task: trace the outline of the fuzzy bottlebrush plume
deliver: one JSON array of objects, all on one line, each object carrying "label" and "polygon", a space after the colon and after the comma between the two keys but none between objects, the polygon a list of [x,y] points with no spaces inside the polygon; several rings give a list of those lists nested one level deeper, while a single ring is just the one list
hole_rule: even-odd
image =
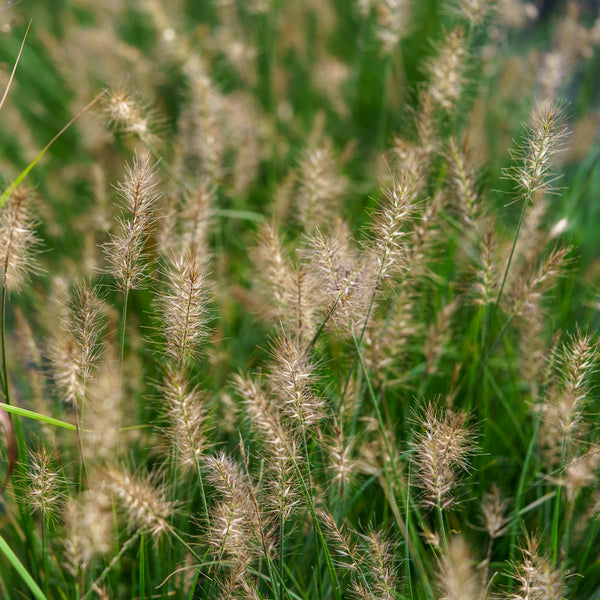
[{"label": "fuzzy bottlebrush plume", "polygon": [[208,285],[206,275],[196,248],[192,246],[172,261],[166,267],[167,288],[159,297],[158,301],[160,306],[161,316],[161,327],[165,341],[165,353],[172,363],[181,370],[188,360],[197,358],[200,344],[205,340],[208,332],[207,328],[208,316],[207,306],[208,298]]},{"label": "fuzzy bottlebrush plume", "polygon": [[288,322],[293,300],[293,288],[292,284],[293,272],[292,264],[283,241],[273,225],[266,224],[260,232],[257,245],[253,252],[253,260],[257,267],[257,273],[260,283],[259,289],[264,292],[265,299],[269,301],[269,310],[271,318],[276,322]]},{"label": "fuzzy bottlebrush plume", "polygon": [[378,277],[380,281],[385,279],[401,269],[403,265],[404,251],[403,239],[407,234],[407,223],[413,215],[416,209],[415,199],[418,188],[418,173],[409,166],[400,176],[392,176],[391,184],[384,189],[384,203],[376,212],[373,227],[373,246],[379,268]]},{"label": "fuzzy bottlebrush plume", "polygon": [[193,191],[185,196],[182,209],[179,218],[182,230],[180,237],[180,244],[182,248],[197,248],[199,256],[207,258],[209,254],[209,238],[211,221],[213,216],[216,190],[210,178],[206,177],[200,181]]},{"label": "fuzzy bottlebrush plume", "polygon": [[101,339],[104,327],[104,318],[101,302],[97,295],[96,289],[91,287],[87,284],[79,284],[74,288],[61,329],[57,334],[49,352],[53,377],[61,397],[64,401],[73,405],[85,401],[86,387],[93,374],[103,350],[103,345]]},{"label": "fuzzy bottlebrush plume", "polygon": [[151,534],[154,539],[158,539],[163,534],[171,530],[169,520],[174,510],[173,503],[167,499],[167,491],[164,485],[158,484],[158,475],[152,475],[142,478],[136,476],[115,467],[108,467],[102,473],[106,487],[118,500],[128,520],[129,528],[133,531],[141,529]]},{"label": "fuzzy bottlebrush plume", "polygon": [[371,256],[367,253],[360,254],[351,244],[347,227],[342,222],[331,236],[325,236],[318,230],[308,238],[309,251],[308,256],[312,268],[320,275],[321,283],[319,287],[327,313],[335,330],[346,335],[353,331],[358,335],[366,319],[376,285],[377,270]]},{"label": "fuzzy bottlebrush plume", "polygon": [[[399,41],[408,33],[411,14],[409,0],[372,0],[371,3],[374,6],[378,28],[377,31],[377,36],[382,44],[382,49],[385,54],[390,54],[397,48]],[[367,4],[363,0],[361,4]]]},{"label": "fuzzy bottlebrush plume", "polygon": [[132,289],[141,288],[145,280],[147,267],[146,262],[146,246],[154,220],[154,207],[160,195],[157,190],[158,182],[155,166],[150,165],[150,155],[142,159],[135,158],[132,167],[128,167],[125,180],[118,185],[117,189],[124,202],[125,213],[119,220],[119,229],[117,233],[111,234],[111,239],[104,247],[107,258],[110,264],[110,270],[117,282],[120,289],[125,293]]},{"label": "fuzzy bottlebrush plume", "polygon": [[29,273],[36,270],[36,265],[33,258],[33,251],[38,242],[34,229],[35,221],[32,216],[29,208],[30,198],[30,190],[17,188],[0,209],[0,268],[2,272],[2,280],[3,288],[9,291],[18,290]]},{"label": "fuzzy bottlebrush plume", "polygon": [[326,454],[329,458],[328,470],[331,478],[331,484],[338,489],[341,497],[343,498],[348,488],[353,483],[355,475],[358,469],[357,461],[352,458],[354,444],[354,440],[345,435],[342,428],[335,422],[329,429],[329,434],[324,441],[324,449]]},{"label": "fuzzy bottlebrush plume", "polygon": [[499,266],[498,245],[497,235],[495,229],[494,224],[490,223],[479,239],[478,258],[478,267],[476,273],[476,279],[473,285],[473,293],[475,303],[485,306],[493,302],[497,298],[501,275]]},{"label": "fuzzy bottlebrush plume", "polygon": [[65,508],[64,515],[66,530],[64,539],[68,570],[74,575],[87,568],[94,557],[110,553],[114,548],[114,523],[113,508],[110,495],[102,487],[99,481],[91,477],[92,486],[77,499],[70,499]]},{"label": "fuzzy bottlebrush plume", "polygon": [[392,539],[382,531],[374,530],[362,535],[365,550],[363,560],[364,564],[363,568],[370,580],[368,599],[394,600],[397,596],[398,578],[396,564],[396,545]]},{"label": "fuzzy bottlebrush plume", "polygon": [[435,105],[444,110],[449,112],[453,110],[461,96],[465,83],[464,69],[467,52],[462,28],[457,28],[447,35],[443,43],[439,45],[437,55],[428,61],[427,70],[429,77],[428,93]]},{"label": "fuzzy bottlebrush plume", "polygon": [[93,428],[83,430],[83,444],[86,464],[105,464],[114,459],[115,451],[119,437],[119,427],[123,422],[124,406],[120,406],[120,381],[118,360],[114,359],[115,349],[109,347],[107,354],[111,357],[103,361],[99,366],[93,384],[90,388],[87,400],[86,413],[86,421],[93,424]]},{"label": "fuzzy bottlebrush plume", "polygon": [[459,0],[459,9],[463,16],[470,21],[472,25],[477,25],[481,23],[491,9],[493,4],[493,0]]},{"label": "fuzzy bottlebrush plume", "polygon": [[461,535],[455,535],[450,539],[447,550],[441,558],[441,567],[438,580],[438,586],[443,595],[439,596],[444,600],[480,600],[481,583],[478,574],[475,570],[475,564],[466,541]]},{"label": "fuzzy bottlebrush plume", "polygon": [[182,154],[181,158],[183,170],[192,174],[198,174],[202,177],[208,176],[212,181],[219,181],[223,174],[223,161],[226,148],[225,144],[226,138],[223,121],[223,96],[214,83],[206,73],[206,69],[197,56],[192,55],[186,68],[190,79],[191,104],[183,109],[179,124],[179,137]]},{"label": "fuzzy bottlebrush plume", "polygon": [[347,184],[340,172],[330,144],[326,144],[316,149],[306,151],[300,161],[299,168],[298,212],[300,221],[308,233],[316,228],[328,228],[340,211],[341,202],[346,192]]},{"label": "fuzzy bottlebrush plume", "polygon": [[510,600],[564,600],[566,592],[565,574],[558,568],[545,556],[539,552],[539,540],[534,536],[526,539],[526,547],[522,549],[522,559],[520,563],[513,565],[513,572],[509,575],[516,583],[517,591],[510,596]]},{"label": "fuzzy bottlebrush plume", "polygon": [[218,556],[232,557],[246,563],[250,561],[256,549],[254,545],[259,538],[257,534],[260,529],[260,515],[257,513],[250,482],[244,474],[240,466],[223,453],[205,458],[204,463],[207,474],[207,482],[212,485],[220,497],[220,501],[211,511],[209,522],[209,544],[214,547]]},{"label": "fuzzy bottlebrush plume", "polygon": [[38,450],[30,451],[29,481],[28,498],[31,510],[40,512],[43,518],[48,521],[54,520],[61,509],[66,497],[65,482],[60,470],[55,466],[52,458],[46,448],[42,446]]},{"label": "fuzzy bottlebrush plume", "polygon": [[226,575],[220,574],[218,578],[225,597],[235,597],[234,592],[243,591],[244,597],[253,598],[252,590],[256,585],[250,569],[253,562],[263,557],[271,557],[275,545],[272,526],[264,518],[257,499],[257,491],[240,466],[222,452],[217,455],[208,457],[203,461],[207,472],[207,480],[215,489],[221,499],[209,510],[207,536],[208,545],[213,548],[219,562],[227,566]]},{"label": "fuzzy bottlebrush plume", "polygon": [[539,305],[544,293],[551,288],[555,280],[564,270],[568,262],[569,247],[558,247],[552,249],[544,256],[534,272],[521,278],[516,282],[507,299],[512,305],[511,309],[515,316],[519,316],[525,312],[539,310]]},{"label": "fuzzy bottlebrush plume", "polygon": [[184,372],[171,369],[166,370],[161,390],[168,404],[167,411],[169,426],[166,433],[177,450],[178,463],[184,469],[199,469],[200,459],[208,446],[208,441],[206,435],[206,412],[200,391],[197,387],[191,385],[187,376]]},{"label": "fuzzy bottlebrush plume", "polygon": [[413,450],[418,485],[423,491],[422,499],[426,506],[448,508],[457,501],[453,493],[458,483],[459,471],[467,471],[469,467],[468,456],[473,453],[476,447],[472,430],[466,425],[467,417],[465,413],[447,410],[444,414],[430,402],[424,408],[418,420],[421,430],[416,435],[415,441],[410,444]]},{"label": "fuzzy bottlebrush plume", "polygon": [[284,518],[288,517],[298,502],[296,485],[291,484],[295,476],[295,469],[301,461],[299,444],[293,431],[282,422],[281,416],[274,403],[265,393],[259,383],[250,378],[236,375],[234,381],[238,392],[243,399],[246,407],[246,411],[251,425],[260,435],[267,451],[267,461],[271,474],[271,481],[272,493],[269,498],[278,514],[282,514]]},{"label": "fuzzy bottlebrush plume", "polygon": [[287,251],[284,242],[273,225],[264,225],[259,235],[258,244],[252,254],[258,282],[258,289],[266,304],[262,312],[274,324],[280,325],[294,337],[307,343],[315,331],[318,306],[315,300],[317,282],[311,270],[302,265],[298,266],[293,264]]},{"label": "fuzzy bottlebrush plume", "polygon": [[474,170],[470,163],[466,150],[460,147],[456,139],[452,138],[449,143],[448,154],[451,178],[450,182],[453,191],[456,197],[461,215],[468,226],[473,227],[478,219],[481,207],[477,189]]},{"label": "fuzzy bottlebrush plume", "polygon": [[570,455],[577,431],[583,419],[591,384],[591,379],[596,370],[598,342],[592,335],[576,331],[556,354],[555,363],[559,378],[549,390],[548,397],[538,408],[542,414],[542,421],[540,431],[540,442],[551,464],[557,464],[564,452]]},{"label": "fuzzy bottlebrush plume", "polygon": [[145,106],[128,90],[122,88],[110,90],[103,98],[103,111],[107,118],[109,126],[117,132],[134,135],[147,144],[155,143],[156,139],[156,130],[159,124],[155,114]]},{"label": "fuzzy bottlebrush plume", "polygon": [[305,433],[309,433],[309,428],[313,426],[327,416],[324,403],[317,395],[314,388],[315,376],[315,367],[312,363],[305,349],[297,341],[283,333],[274,342],[272,348],[273,363],[268,378],[274,396],[278,400],[281,413],[289,418],[292,424],[299,426]]},{"label": "fuzzy bottlebrush plume", "polygon": [[556,177],[552,177],[551,170],[559,154],[563,149],[567,130],[561,123],[562,112],[560,106],[553,102],[546,100],[536,104],[530,116],[530,123],[527,128],[521,146],[512,154],[522,162],[509,175],[514,179],[527,202],[533,202],[536,195],[553,190]]}]

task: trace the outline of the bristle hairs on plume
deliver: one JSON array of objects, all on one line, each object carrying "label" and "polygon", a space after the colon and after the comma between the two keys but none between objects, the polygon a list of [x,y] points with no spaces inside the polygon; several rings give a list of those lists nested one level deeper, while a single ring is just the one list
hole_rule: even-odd
[{"label": "bristle hairs on plume", "polygon": [[416,419],[421,429],[415,436],[415,441],[411,443],[416,469],[417,483],[423,492],[422,498],[425,506],[447,508],[456,502],[454,491],[458,483],[459,471],[467,471],[469,467],[469,455],[475,451],[476,447],[473,430],[467,424],[467,415],[462,412],[456,412],[450,409],[443,411],[432,402],[428,402]]},{"label": "bristle hairs on plume", "polygon": [[137,477],[124,470],[111,466],[102,471],[103,478],[108,490],[117,497],[128,520],[129,527],[133,531],[140,529],[147,531],[156,539],[162,534],[171,531],[170,518],[174,510],[174,504],[168,499],[166,487],[159,482],[159,475],[155,473],[144,477]]},{"label": "bristle hairs on plume", "polygon": [[559,153],[563,150],[567,129],[562,123],[563,110],[561,105],[550,100],[543,100],[536,103],[530,114],[530,122],[527,126],[521,145],[512,153],[521,163],[507,174],[514,180],[528,202],[533,202],[534,196],[540,193],[552,191],[557,178],[550,173]]},{"label": "bristle hairs on plume", "polygon": [[205,340],[208,333],[207,325],[209,318],[207,307],[209,295],[209,287],[203,263],[206,258],[198,254],[202,252],[193,245],[168,262],[165,270],[167,281],[167,287],[160,295],[158,300],[162,316],[161,328],[165,341],[165,355],[181,370],[189,359],[197,358],[201,343]]},{"label": "bristle hairs on plume", "polygon": [[118,219],[119,231],[111,236],[110,241],[103,246],[110,265],[110,271],[117,281],[118,286],[123,292],[142,287],[146,274],[146,246],[154,220],[154,207],[160,196],[158,188],[157,166],[150,163],[150,155],[148,153],[142,160],[135,156],[131,167],[127,167],[125,179],[117,185],[117,190],[124,202],[124,214]]},{"label": "bristle hairs on plume", "polygon": [[36,265],[33,258],[33,252],[38,243],[38,239],[34,231],[35,220],[32,216],[29,208],[31,191],[25,188],[17,188],[6,201],[0,209],[0,268],[2,276],[2,286],[9,291],[18,291],[29,273],[36,271]]}]

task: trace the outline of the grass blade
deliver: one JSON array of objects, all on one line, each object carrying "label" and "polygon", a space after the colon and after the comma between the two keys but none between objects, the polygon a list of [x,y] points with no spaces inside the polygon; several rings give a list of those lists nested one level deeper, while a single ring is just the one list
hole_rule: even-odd
[{"label": "grass blade", "polygon": [[1,535],[0,536],[0,552],[2,552],[23,580],[34,596],[38,600],[48,600],[46,596],[39,587],[16,555]]}]

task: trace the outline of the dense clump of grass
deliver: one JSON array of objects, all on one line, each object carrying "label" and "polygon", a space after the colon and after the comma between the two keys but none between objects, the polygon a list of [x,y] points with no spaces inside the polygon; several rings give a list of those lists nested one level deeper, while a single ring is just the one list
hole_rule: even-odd
[{"label": "dense clump of grass", "polygon": [[[155,598],[356,599],[530,599],[595,598],[599,589],[600,446],[597,419],[598,300],[595,296],[594,214],[581,226],[581,216],[600,180],[591,129],[599,100],[589,89],[600,46],[600,16],[574,0],[542,22],[541,5],[517,0],[378,0],[149,2],[127,4],[64,2],[58,17],[41,6],[11,8],[34,18],[14,87],[0,111],[7,151],[0,154],[8,183],[0,211],[2,429],[7,450],[0,519],[0,596],[9,599]],[[18,52],[23,27],[16,18],[13,35],[0,39],[0,53]],[[77,112],[77,126],[52,137]]]}]

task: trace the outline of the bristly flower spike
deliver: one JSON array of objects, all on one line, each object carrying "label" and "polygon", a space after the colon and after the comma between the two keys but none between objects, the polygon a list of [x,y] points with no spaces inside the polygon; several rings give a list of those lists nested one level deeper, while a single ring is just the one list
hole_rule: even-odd
[{"label": "bristly flower spike", "polygon": [[39,242],[33,228],[35,222],[31,215],[29,207],[30,191],[26,189],[17,188],[0,209],[0,269],[2,270],[3,288],[9,291],[19,290],[29,272],[35,271],[35,264],[32,257],[32,251]]},{"label": "bristly flower spike", "polygon": [[111,267],[111,271],[118,283],[119,288],[125,293],[132,289],[136,289],[142,287],[145,277],[146,267],[145,261],[146,253],[145,247],[147,243],[154,220],[153,211],[159,197],[156,165],[151,165],[149,155],[140,160],[135,156],[132,167],[128,167],[125,180],[117,185],[117,189],[124,202],[126,215],[120,216],[118,233],[111,235],[111,239],[105,246],[105,252]]}]

